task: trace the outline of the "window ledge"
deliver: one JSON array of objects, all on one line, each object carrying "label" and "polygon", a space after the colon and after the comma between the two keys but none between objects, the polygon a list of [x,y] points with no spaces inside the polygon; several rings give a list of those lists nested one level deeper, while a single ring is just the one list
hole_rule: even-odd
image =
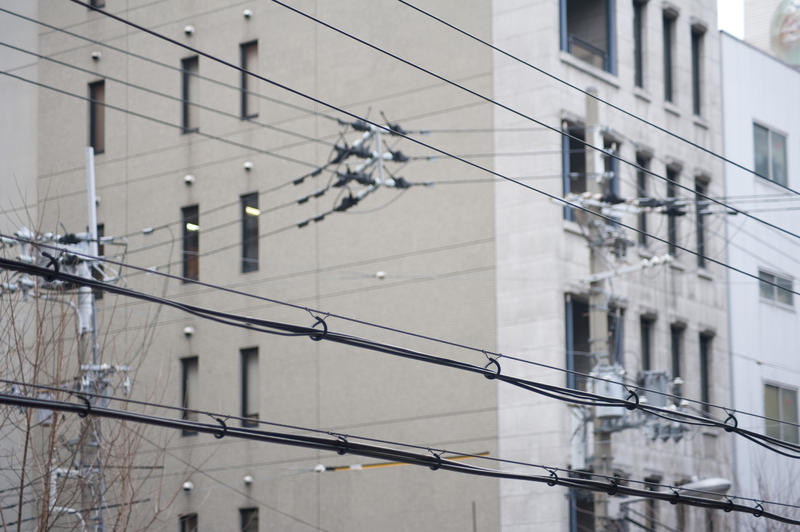
[{"label": "window ledge", "polygon": [[693,115],[693,123],[697,126],[704,129],[709,129],[709,124],[707,120],[701,116],[697,115]]},{"label": "window ledge", "polygon": [[635,97],[648,103],[652,101],[651,95],[643,88],[638,87],[634,87],[633,93]]},{"label": "window ledge", "polygon": [[697,273],[698,277],[704,279],[711,281],[715,280],[714,279],[714,276],[705,268],[698,268]]},{"label": "window ledge", "polygon": [[669,262],[670,269],[683,272],[686,270],[685,266],[679,262],[677,258],[673,257],[673,261]]},{"label": "window ledge", "polygon": [[637,250],[639,257],[644,258],[651,258],[655,255],[654,254],[652,250],[646,247],[644,247],[640,244],[637,244]]},{"label": "window ledge", "polygon": [[790,312],[795,312],[795,306],[782,303],[777,301],[760,297],[760,302],[764,304],[768,305]]},{"label": "window ledge", "polygon": [[560,52],[560,58],[562,62],[588,74],[602,81],[615,88],[620,89],[619,79],[616,76],[589,64],[562,50]]},{"label": "window ledge", "polygon": [[564,231],[578,235],[582,237],[585,236],[579,224],[573,221],[564,219],[563,224]]},{"label": "window ledge", "polygon": [[783,185],[770,178],[762,176],[758,174],[752,174],[757,178],[754,182],[763,184],[775,189],[776,190],[784,193],[786,192],[785,185]]},{"label": "window ledge", "polygon": [[673,115],[677,117],[681,117],[681,112],[678,106],[671,102],[665,101],[664,104],[664,108],[666,112]]}]

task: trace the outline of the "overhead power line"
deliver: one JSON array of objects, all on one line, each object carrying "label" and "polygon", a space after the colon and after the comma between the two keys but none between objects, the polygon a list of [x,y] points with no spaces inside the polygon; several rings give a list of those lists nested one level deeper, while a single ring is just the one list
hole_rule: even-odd
[{"label": "overhead power line", "polygon": [[230,437],[262,442],[315,449],[340,454],[353,454],[380,460],[394,461],[441,470],[492,478],[526,481],[606,493],[641,497],[706,508],[738,512],[800,526],[800,521],[765,510],[764,505],[769,506],[770,501],[759,501],[755,507],[737,503],[731,496],[722,501],[693,495],[681,491],[679,486],[670,486],[671,493],[635,488],[621,484],[618,480],[605,481],[557,475],[558,469],[528,464],[544,470],[544,474],[536,475],[517,473],[481,467],[444,458],[445,450],[432,449],[426,454],[353,441],[360,438],[339,434],[332,434],[328,437],[322,437],[229,426],[223,417],[216,418],[214,423],[177,419],[102,407],[92,406],[88,399],[82,404],[65,401],[0,393],[0,403],[29,408],[35,408],[128,421],[167,428],[186,430],[214,435],[218,438]]},{"label": "overhead power line", "polygon": [[[732,165],[753,175],[761,177],[756,171],[749,168],[686,138],[617,105],[599,96],[557,76],[479,37],[405,0],[396,0],[400,3],[414,10],[495,51],[540,73],[609,107],[625,115],[651,127],[722,161]],[[800,191],[795,190],[783,184],[772,182],[782,188],[796,195],[800,195]]]},{"label": "overhead power line", "polygon": [[[757,274],[750,273],[730,265],[720,260],[705,256],[697,251],[648,233],[609,216],[604,215],[593,210],[569,201],[564,198],[522,182],[463,158],[454,155],[440,148],[395,131],[390,128],[350,112],[318,98],[261,75],[256,74],[230,62],[161,34],[101,9],[92,6],[79,0],[69,0],[76,4],[97,11],[110,18],[183,48],[233,69],[338,112],[394,135],[405,138],[414,143],[478,169],[538,193],[564,205],[602,219],[619,227],[625,228],[681,250],[751,278],[762,281]],[[769,226],[800,239],[799,235],[704,195],[697,193],[685,186],[657,174],[647,169],[600,148],[594,146],[567,133],[494,101],[459,84],[407,61],[361,40],[341,30],[331,27],[335,31],[339,32],[425,72],[449,84],[456,86],[489,102],[494,103],[566,137],[572,138],[591,148],[628,164],[658,178],[672,182],[677,186],[688,190],[693,194],[707,199]],[[327,26],[327,24],[307,14],[297,11],[302,15]],[[283,5],[291,10],[296,11],[293,7]],[[770,283],[779,288],[777,283]],[[281,4],[278,0],[271,1]]]},{"label": "overhead power line", "polygon": [[[800,458],[800,445],[738,427],[737,419],[729,409],[719,407],[729,415],[723,422],[706,415],[697,415],[683,411],[652,406],[648,404],[640,403],[637,386],[621,385],[628,394],[627,399],[622,399],[544,383],[503,374],[497,358],[490,357],[487,365],[483,367],[426,353],[346,334],[332,332],[323,318],[315,316],[317,323],[312,327],[291,324],[242,316],[186,304],[98,281],[26,263],[0,258],[0,267],[44,278],[50,282],[54,279],[73,285],[101,288],[105,291],[169,306],[211,321],[274,335],[285,336],[305,336],[317,341],[323,340],[462,371],[480,374],[491,380],[495,379],[543,396],[577,405],[618,407],[630,410],[639,410],[673,422],[698,426],[713,427],[737,434],[767,449],[787,457]],[[315,325],[322,325],[318,330]]]}]

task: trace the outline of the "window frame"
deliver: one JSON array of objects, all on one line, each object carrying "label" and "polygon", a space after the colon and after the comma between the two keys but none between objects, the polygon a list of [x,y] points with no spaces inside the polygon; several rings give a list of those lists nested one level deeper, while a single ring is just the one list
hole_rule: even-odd
[{"label": "window frame", "polygon": [[[562,138],[562,188],[564,198],[570,193],[581,193],[586,191],[586,144],[585,125],[578,122],[573,122],[564,120],[562,126],[562,131],[566,133]],[[565,206],[563,210],[563,218],[570,221],[575,221],[575,209]],[[582,190],[572,189],[575,181],[583,183]],[[576,172],[572,170],[574,164],[579,164],[582,171]],[[572,179],[574,173],[577,179]]]},{"label": "window frame", "polygon": [[[649,197],[649,184],[650,180],[647,172],[649,169],[652,156],[648,153],[639,151],[636,155],[636,165],[642,168],[636,168],[636,176],[637,196],[641,199]],[[647,233],[648,229],[648,216],[647,211],[643,210],[638,214],[637,221],[638,228],[640,232],[637,239],[640,247],[648,248],[648,237]]]},{"label": "window frame", "polygon": [[[191,513],[179,515],[179,524],[180,532],[197,532],[199,529],[198,518],[198,514],[195,512]],[[193,528],[186,528],[192,525],[186,523],[192,521],[193,521]]]},{"label": "window frame", "polygon": [[[756,175],[769,181],[785,187],[788,183],[789,168],[788,167],[788,135],[762,123],[757,121],[753,121],[753,146],[754,160],[753,167]],[[766,158],[767,170],[766,175],[758,170],[758,143],[756,133],[758,127],[766,132]],[[774,142],[777,140],[773,137],[780,137],[783,142],[782,161],[783,173],[780,177],[776,175],[776,160],[773,151]]]},{"label": "window frame", "polygon": [[[616,21],[616,0],[604,0],[606,4],[605,24],[606,38],[606,51],[598,50],[604,53],[602,70],[612,75],[617,75],[617,62]],[[574,35],[569,33],[568,20],[569,5],[569,0],[559,0],[560,49],[565,52],[581,60],[572,53],[572,38]],[[594,48],[590,43],[585,43]]]},{"label": "window frame", "polygon": [[[196,421],[200,418],[194,410],[198,410],[196,403],[197,399],[192,399],[190,392],[190,371],[194,371],[196,381],[194,387],[199,388],[199,357],[196,355],[180,358],[181,376],[181,395],[180,402],[182,410],[181,415],[181,419],[192,421]],[[182,436],[193,436],[198,432],[190,429],[182,429]],[[198,395],[196,390],[194,396]]]},{"label": "window frame", "polygon": [[670,9],[665,9],[662,13],[663,63],[664,89],[664,101],[675,104],[676,88],[677,88],[675,63],[674,59],[675,53],[676,24],[678,17],[678,13]]},{"label": "window frame", "polygon": [[677,201],[678,203],[679,180],[681,172],[681,168],[674,165],[668,165],[666,169],[666,195],[670,203],[668,207],[671,211],[667,215],[667,230],[668,254],[676,258],[678,254],[678,233],[679,231],[678,216],[675,212],[678,208]]},{"label": "window frame", "polygon": [[[777,273],[763,268],[758,268],[759,286],[759,292],[760,300],[766,302],[779,305],[786,308],[794,309],[793,279],[792,277]],[[780,300],[779,294],[785,294],[784,297],[788,298],[788,302]],[[781,287],[782,281],[788,286]],[[780,286],[777,286],[769,283],[774,283]],[[769,294],[764,293],[768,290]]]},{"label": "window frame", "polygon": [[[88,84],[89,100],[89,144],[94,150],[95,155],[99,155],[105,152],[106,137],[105,132],[105,104],[106,100],[105,79],[92,82]],[[102,89],[102,94],[98,95],[98,89]]]},{"label": "window frame", "polygon": [[[240,532],[247,532],[253,530],[257,531],[259,524],[259,511],[258,507],[239,508],[240,522]],[[255,517],[255,523],[251,522],[254,515]]]},{"label": "window frame", "polygon": [[651,371],[653,367],[653,343],[656,317],[648,314],[648,315],[640,315],[640,333],[641,355],[641,371]]},{"label": "window frame", "polygon": [[[253,427],[258,426],[258,422],[260,406],[260,377],[259,370],[260,366],[259,353],[259,349],[256,345],[255,347],[244,348],[240,349],[241,381],[241,414],[243,427]],[[249,392],[249,381],[248,377],[250,372],[253,368],[250,364],[251,358],[255,358],[255,367],[257,383],[256,388],[256,393],[259,398],[254,405],[250,405],[248,400]],[[252,411],[255,406],[255,412]]]},{"label": "window frame", "polygon": [[259,267],[259,229],[260,215],[252,215],[247,212],[247,207],[258,209],[259,192],[245,194],[240,196],[241,214],[241,272],[244,273],[258,271]]},{"label": "window frame", "polygon": [[702,116],[703,106],[703,91],[704,71],[703,66],[706,28],[702,25],[694,23],[691,27],[691,64],[692,86],[692,109],[695,116]]},{"label": "window frame", "polygon": [[[240,104],[240,119],[247,120],[257,118],[259,114],[256,104],[256,100],[252,97],[249,85],[250,76],[242,70],[240,80],[241,83],[240,88],[241,99]],[[240,65],[243,70],[254,73],[258,73],[258,40],[254,39],[240,44]],[[255,50],[256,65],[248,64],[248,54],[251,49]],[[256,107],[255,111],[250,107]]]},{"label": "window frame", "polygon": [[706,256],[708,239],[707,238],[707,228],[704,217],[709,214],[707,210],[710,202],[703,196],[708,196],[709,182],[708,177],[700,176],[695,179],[695,222],[697,262],[698,268],[706,269],[707,265],[707,261]]},{"label": "window frame", "polygon": [[644,66],[646,33],[646,12],[647,0],[632,0],[634,14],[633,19],[633,42],[634,60],[633,64],[634,68],[634,86],[644,90]]},{"label": "window frame", "polygon": [[[800,432],[797,426],[786,423],[797,423],[800,416],[800,412],[798,412],[798,388],[771,381],[765,381],[763,386],[764,402],[764,409],[765,417],[771,417],[780,423],[773,423],[766,419],[764,421],[764,435],[771,436],[792,443],[800,443]],[[794,419],[788,419],[783,414],[783,392],[793,394],[795,408]],[[777,400],[778,416],[771,416],[767,410],[767,388],[775,388],[778,393]],[[786,437],[786,432],[792,432],[790,439]]]},{"label": "window frame", "polygon": [[182,87],[181,116],[182,133],[187,134],[199,131],[197,120],[197,111],[192,102],[197,98],[197,77],[199,73],[199,56],[195,55],[181,59],[181,83]]},{"label": "window frame", "polygon": [[707,331],[702,331],[698,337],[698,341],[700,392],[701,409],[706,414],[710,414],[711,390],[711,371],[713,360],[714,334]]},{"label": "window frame", "polygon": [[670,335],[671,375],[673,383],[672,393],[674,396],[674,405],[680,406],[683,384],[678,384],[674,383],[676,378],[682,379],[684,345],[685,338],[686,324],[682,322],[675,322],[670,325]]},{"label": "window frame", "polygon": [[[187,206],[181,208],[182,230],[182,283],[188,283],[193,280],[195,281],[199,280],[199,206],[195,204]],[[189,223],[197,226],[198,230],[190,230],[188,227]]]}]

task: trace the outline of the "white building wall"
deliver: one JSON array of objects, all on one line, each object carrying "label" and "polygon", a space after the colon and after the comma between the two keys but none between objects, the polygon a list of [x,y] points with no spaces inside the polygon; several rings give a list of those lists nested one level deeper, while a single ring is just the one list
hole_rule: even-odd
[{"label": "white building wall", "polygon": [[[800,109],[797,105],[797,96],[800,92],[800,73],[759,50],[723,32],[721,38],[725,154],[747,168],[754,168],[753,122],[757,122],[785,135],[787,140],[788,186],[796,190],[800,184],[797,173],[800,163]],[[800,360],[797,356],[800,345],[800,316],[797,311],[798,300],[795,296],[793,306],[782,305],[760,297],[758,282],[730,272],[729,277],[733,405],[743,411],[764,415],[764,384],[768,383],[795,390],[800,389]],[[749,273],[761,269],[793,279],[795,291],[798,286],[798,240],[739,216],[729,218],[728,233],[728,261]],[[785,500],[796,496],[794,488],[799,470],[794,461],[765,450],[739,438],[736,445],[736,489],[744,495]],[[795,209],[797,196],[765,179],[728,165],[726,169],[726,196],[731,197],[758,197],[771,199],[764,202],[740,200],[738,206],[790,231],[800,232],[800,215]],[[740,425],[758,432],[765,431],[765,420],[740,416]]]}]

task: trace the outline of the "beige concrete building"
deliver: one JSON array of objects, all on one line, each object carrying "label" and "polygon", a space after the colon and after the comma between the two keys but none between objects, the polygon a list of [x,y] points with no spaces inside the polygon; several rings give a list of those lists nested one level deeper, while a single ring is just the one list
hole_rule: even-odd
[{"label": "beige concrete building", "polygon": [[[597,124],[587,124],[587,96],[395,2],[295,2],[293,7],[538,120],[538,124],[393,59],[273,2],[107,2],[103,9],[340,108],[382,122],[381,112],[424,142],[558,197],[584,193],[599,177],[619,199],[655,198],[671,212],[616,211],[611,215],[670,244],[619,227],[614,242],[631,241],[623,258],[601,246],[592,269],[587,237],[593,226],[558,202],[386,132],[363,145],[410,155],[409,164],[373,160],[367,169],[380,185],[347,212],[327,212],[371,185],[333,186],[365,161],[326,165],[345,142],[352,146],[363,134],[336,122],[352,118],[154,37],[71,3],[40,4],[38,34],[37,87],[16,79],[2,82],[36,95],[37,119],[36,167],[40,232],[86,229],[84,146],[95,146],[99,222],[105,234],[127,238],[123,262],[242,291],[246,296],[127,268],[119,283],[188,304],[309,326],[316,322],[304,306],[517,357],[536,364],[501,359],[503,373],[586,390],[598,360],[589,341],[589,276],[631,267],[601,283],[610,318],[610,357],[627,380],[717,405],[729,401],[724,273],[720,267],[680,249],[687,248],[716,259],[724,258],[723,218],[694,194],[722,195],[722,166],[712,156],[600,103]],[[731,478],[731,436],[719,431],[683,430],[637,415],[614,419],[614,432],[595,433],[591,412],[471,374],[297,337],[273,336],[205,321],[177,311],[107,294],[97,303],[102,360],[132,367],[134,398],[281,423],[575,470],[577,475],[603,470],[625,479],[672,485],[710,477]],[[126,477],[108,473],[107,505],[133,501],[128,527],[192,530],[594,530],[624,522],[616,500],[607,505],[611,521],[596,523],[592,495],[533,483],[472,477],[408,466],[331,470],[369,459],[149,428],[128,454],[139,468]],[[419,6],[560,78],[714,152],[721,151],[716,2],[607,0],[446,1]],[[484,366],[485,354],[328,316],[331,329]],[[640,501],[627,507],[650,523],[686,530],[726,526],[726,514]],[[604,154],[601,174],[589,172],[592,156],[579,141],[595,135],[606,150],[688,188],[682,189]],[[3,11],[0,27],[29,27],[36,23]],[[595,435],[611,438],[609,455],[595,456]],[[673,260],[639,270],[642,260],[668,256]],[[401,189],[395,177],[431,185]],[[104,514],[108,525],[122,513],[112,507]],[[294,185],[295,179],[323,166],[325,170]],[[703,408],[677,400],[679,408]],[[496,466],[473,457],[473,465]]]}]

